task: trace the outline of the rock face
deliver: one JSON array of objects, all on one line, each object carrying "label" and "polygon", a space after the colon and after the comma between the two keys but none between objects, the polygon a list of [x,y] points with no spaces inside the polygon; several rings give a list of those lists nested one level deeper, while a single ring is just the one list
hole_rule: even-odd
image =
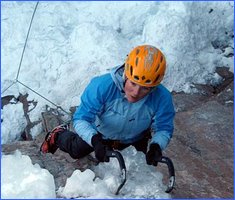
[{"label": "rock face", "polygon": [[[171,158],[175,166],[176,182],[175,189],[172,193],[172,198],[233,198],[233,120],[233,100],[234,96],[233,79],[233,75],[224,69],[219,69],[221,74],[224,79],[223,83],[217,87],[205,86],[197,86],[201,92],[196,94],[173,93],[173,97],[176,110],[175,125],[175,129],[173,137],[167,149],[163,154]],[[67,177],[71,175],[76,168],[84,169],[96,163],[94,159],[90,156],[80,160],[75,160],[59,150],[53,155],[49,154],[45,155],[41,155],[39,151],[40,146],[46,134],[42,132],[35,140],[25,141],[20,141],[10,144],[2,145],[2,153],[9,154],[18,149],[24,154],[29,155],[33,163],[37,163],[42,167],[48,169],[55,179],[56,189],[60,186],[65,184]],[[55,120],[47,125],[52,127],[61,122]],[[158,169],[167,175],[166,169],[159,165]]]},{"label": "rock face", "polygon": [[[176,172],[176,189],[173,193],[173,197],[178,198],[233,198],[233,113],[233,81],[223,92],[204,99],[193,95],[176,94],[174,98],[179,110],[176,115],[175,122],[175,129],[174,136],[170,144],[165,153],[173,160]],[[187,102],[188,105],[181,104],[182,101]],[[195,99],[199,98],[195,103]]]}]

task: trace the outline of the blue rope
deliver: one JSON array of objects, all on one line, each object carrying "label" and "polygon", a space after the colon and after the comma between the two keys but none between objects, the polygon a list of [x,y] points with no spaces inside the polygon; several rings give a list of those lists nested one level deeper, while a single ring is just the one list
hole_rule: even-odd
[{"label": "blue rope", "polygon": [[19,66],[16,78],[17,81],[18,79],[20,70],[24,54],[28,39],[29,34],[31,29],[31,27],[34,17],[36,11],[39,3],[39,2],[38,0],[34,9],[33,15],[32,15],[28,31],[25,42],[21,57]]}]

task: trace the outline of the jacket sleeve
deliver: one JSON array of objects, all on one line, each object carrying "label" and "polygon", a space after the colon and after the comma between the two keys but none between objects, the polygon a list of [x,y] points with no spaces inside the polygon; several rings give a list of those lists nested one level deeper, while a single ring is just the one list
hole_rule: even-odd
[{"label": "jacket sleeve", "polygon": [[96,128],[94,124],[97,113],[101,110],[104,100],[103,96],[104,92],[101,87],[99,78],[95,78],[91,80],[91,81],[84,91],[81,97],[81,103],[77,108],[73,116],[73,125],[76,132],[80,137],[90,145],[92,146],[91,144],[91,140],[92,136],[96,134],[97,132]]},{"label": "jacket sleeve", "polygon": [[150,143],[158,143],[163,151],[167,146],[169,143],[171,138],[172,138],[174,127],[174,120],[175,112],[171,94],[169,93],[165,93],[167,94],[162,95],[159,101],[158,109],[157,110],[153,119],[153,122],[151,127],[153,131],[153,135],[152,139]]}]

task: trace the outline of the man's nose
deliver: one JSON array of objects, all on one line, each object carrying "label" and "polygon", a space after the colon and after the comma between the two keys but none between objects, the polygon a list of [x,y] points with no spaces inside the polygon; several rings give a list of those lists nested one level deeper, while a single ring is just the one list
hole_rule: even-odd
[{"label": "man's nose", "polygon": [[138,96],[140,92],[141,87],[137,85],[136,85],[133,90],[133,96]]}]

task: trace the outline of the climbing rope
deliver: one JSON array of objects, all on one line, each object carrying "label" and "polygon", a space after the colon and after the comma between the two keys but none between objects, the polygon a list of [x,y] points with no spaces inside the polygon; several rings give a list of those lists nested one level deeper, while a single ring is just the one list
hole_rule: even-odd
[{"label": "climbing rope", "polygon": [[53,105],[58,109],[59,109],[69,115],[71,114],[69,113],[62,108],[62,107],[57,105],[51,101],[47,98],[42,95],[36,91],[24,84],[18,80],[16,81],[25,87],[30,90],[44,99],[49,102]]},{"label": "climbing rope", "polygon": [[24,55],[27,43],[31,28],[34,17],[39,4],[39,1],[37,1],[37,2],[34,9],[31,19],[27,34],[25,41],[23,50],[22,52],[20,61],[16,77],[15,81],[12,81],[14,82],[9,85],[11,86],[9,86],[1,92],[1,95],[5,92],[15,84],[18,83],[22,85],[28,89],[44,99],[49,102],[53,105],[58,109],[59,109],[65,113],[70,116],[72,114],[66,111],[60,106],[58,106],[58,105],[54,103],[50,100],[36,91],[31,88],[20,81],[19,80],[20,71]]},{"label": "climbing rope", "polygon": [[19,75],[21,67],[22,62],[24,55],[25,49],[27,44],[28,38],[31,28],[31,27],[34,17],[36,11],[39,3],[39,1],[37,1],[37,2],[34,9],[33,15],[32,15],[30,23],[27,34],[24,46],[21,57],[19,66],[16,78],[17,81],[19,76]]}]

